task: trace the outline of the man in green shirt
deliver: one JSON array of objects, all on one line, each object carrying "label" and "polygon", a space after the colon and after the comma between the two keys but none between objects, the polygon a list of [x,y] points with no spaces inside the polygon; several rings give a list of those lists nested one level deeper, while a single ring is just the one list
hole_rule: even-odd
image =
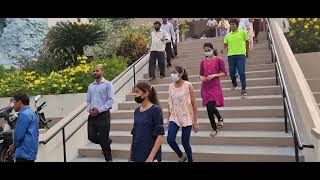
[{"label": "man in green shirt", "polygon": [[235,74],[237,69],[239,74],[242,87],[241,95],[246,97],[246,84],[245,67],[246,57],[248,57],[249,41],[248,35],[246,31],[239,29],[238,30],[239,21],[236,19],[231,19],[229,23],[230,23],[230,25],[231,31],[225,36],[224,41],[224,45],[225,49],[227,49],[228,60],[230,75],[232,82],[232,86],[233,84],[232,90],[235,90],[237,87],[237,83]]}]

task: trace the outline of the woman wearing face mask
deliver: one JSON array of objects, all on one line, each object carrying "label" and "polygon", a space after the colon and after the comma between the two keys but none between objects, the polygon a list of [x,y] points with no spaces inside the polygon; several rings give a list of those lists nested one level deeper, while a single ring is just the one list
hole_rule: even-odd
[{"label": "woman wearing face mask", "polygon": [[[194,90],[192,84],[188,80],[188,76],[185,70],[181,66],[176,66],[171,73],[171,80],[174,82],[169,85],[169,118],[167,123],[166,121],[166,126],[169,126],[168,133],[167,141],[170,146],[175,152],[179,158],[179,162],[185,162],[188,158],[188,162],[192,162],[192,150],[190,144],[190,136],[192,128],[195,133],[199,131],[199,128],[197,118],[197,105]],[[181,141],[187,156],[182,153],[179,147],[176,142],[176,136],[178,131],[181,126],[182,128],[182,132]]]},{"label": "woman wearing face mask", "polygon": [[137,103],[141,104],[141,106],[137,108],[134,113],[134,124],[131,133],[133,136],[132,143],[130,151],[129,161],[138,162],[153,162],[154,160],[161,161],[161,146],[163,142],[164,129],[163,124],[163,118],[162,111],[159,105],[159,103],[155,89],[145,82],[141,82],[136,85],[135,90],[133,94]]},{"label": "woman wearing face mask", "polygon": [[219,77],[223,77],[227,76],[227,74],[223,58],[217,56],[217,50],[214,50],[212,43],[205,43],[203,47],[205,52],[206,58],[201,61],[200,68],[200,80],[202,81],[201,90],[201,95],[203,102],[203,106],[206,106],[211,125],[213,130],[209,135],[213,137],[216,136],[218,132],[215,120],[214,115],[218,118],[218,126],[219,128],[223,127],[223,119],[220,114],[216,107],[220,107],[224,105],[224,101],[221,83]]}]

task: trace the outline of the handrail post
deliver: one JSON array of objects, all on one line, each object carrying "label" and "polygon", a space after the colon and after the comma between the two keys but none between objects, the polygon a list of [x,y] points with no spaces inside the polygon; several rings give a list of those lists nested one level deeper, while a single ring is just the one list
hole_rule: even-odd
[{"label": "handrail post", "polygon": [[277,65],[278,61],[277,63],[276,61],[275,66],[276,80],[276,85],[279,85],[279,80],[278,69]]},{"label": "handrail post", "polygon": [[135,73],[136,75],[135,66],[134,64],[133,68],[133,72],[134,86],[133,87],[137,86],[136,85],[136,77]]},{"label": "handrail post", "polygon": [[287,109],[285,103],[286,103],[285,100],[286,96],[284,88],[282,88],[283,98],[284,112],[285,127],[285,132],[288,133],[288,124]]},{"label": "handrail post", "polygon": [[298,147],[297,143],[298,145],[297,138],[296,133],[298,133],[294,131],[293,137],[294,135],[293,139],[294,138],[295,155],[295,158],[296,162],[299,162],[299,152]]},{"label": "handrail post", "polygon": [[63,128],[62,130],[62,134],[63,138],[62,136],[63,140],[63,148],[64,162],[66,162],[66,147],[65,134],[65,128]]}]

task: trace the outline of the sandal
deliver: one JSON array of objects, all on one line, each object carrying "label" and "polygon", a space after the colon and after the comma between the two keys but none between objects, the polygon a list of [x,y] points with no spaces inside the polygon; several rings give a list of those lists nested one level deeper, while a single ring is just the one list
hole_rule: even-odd
[{"label": "sandal", "polygon": [[211,132],[210,131],[210,136],[213,137],[214,137],[219,133],[217,132],[219,131],[215,130]]},{"label": "sandal", "polygon": [[224,124],[223,122],[223,118],[221,118],[218,122],[218,128],[222,128]]}]

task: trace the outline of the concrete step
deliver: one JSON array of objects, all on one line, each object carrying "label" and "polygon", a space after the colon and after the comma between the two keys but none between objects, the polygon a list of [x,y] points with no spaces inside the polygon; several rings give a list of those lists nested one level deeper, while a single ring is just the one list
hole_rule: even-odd
[{"label": "concrete step", "polygon": [[[279,146],[284,147],[293,146],[293,139],[291,133],[286,133],[282,131],[250,131],[225,131],[223,128],[214,139],[210,135],[210,131],[202,131],[202,130],[197,133],[191,132],[191,138],[190,143],[193,145],[236,145],[259,146]],[[129,144],[131,143],[132,139],[131,131],[110,131],[110,137],[114,143]],[[178,131],[177,136],[177,143],[181,145],[181,131]],[[165,144],[167,144],[167,138],[168,132],[166,129],[165,136]]]},{"label": "concrete step", "polygon": [[[106,162],[104,158],[102,157],[79,157],[75,159],[70,162]],[[124,159],[123,157],[123,159],[119,158],[113,158],[112,162],[128,162],[128,158]],[[175,161],[163,161],[166,162],[177,162]]]},{"label": "concrete step", "polygon": [[[196,48],[198,49],[186,50],[181,50],[180,53],[181,56],[178,55],[177,57],[179,58],[182,57],[191,57],[200,56],[204,56],[204,52],[202,48]],[[249,50],[249,57],[254,57],[259,56],[257,57],[264,56],[270,58],[271,58],[271,51],[268,49],[260,49],[258,50]],[[218,55],[226,57],[228,55],[226,54],[221,54],[221,50],[218,50]]]},{"label": "concrete step", "polygon": [[[265,106],[272,105],[282,105],[283,101],[282,95],[264,95],[262,96],[247,96],[245,99],[239,96],[237,97],[226,97],[224,98],[225,102],[225,107],[234,106],[250,106],[267,105]],[[119,110],[126,110],[135,109],[141,105],[139,104],[138,104],[134,101],[127,101],[118,104]],[[168,99],[160,99],[160,106],[163,108],[169,108]],[[202,107],[202,99],[200,98],[196,98],[197,105],[198,107]]]},{"label": "concrete step", "polygon": [[[250,79],[253,78],[268,78],[275,77],[275,70],[266,70],[264,71],[250,71],[246,72],[246,78]],[[167,77],[160,79],[156,79],[150,82],[150,84],[167,84],[172,82],[170,78],[171,77]],[[199,82],[199,75],[188,75],[189,81],[190,82]],[[230,77],[229,72],[227,76],[228,77],[220,77],[221,80],[226,80],[230,79]],[[138,80],[138,82],[148,82],[148,79],[141,79],[143,80]]]},{"label": "concrete step", "polygon": [[[210,39],[206,38],[208,39],[195,40],[189,41],[185,41],[178,44],[178,48],[200,48],[198,47],[202,48],[205,42],[211,42],[214,46],[214,47],[218,49],[223,48],[224,44],[223,42],[223,38],[217,39]],[[254,48],[257,47],[268,47],[268,41],[266,40],[262,40],[257,43],[254,44]]]},{"label": "concrete step", "polygon": [[[227,118],[282,118],[284,115],[283,110],[283,106],[236,106],[232,107],[218,107],[219,113],[220,113],[222,117]],[[134,110],[119,110],[111,112],[111,115],[112,119],[131,119],[133,118]],[[200,107],[202,108],[198,108],[198,118],[207,118],[208,116],[206,108]],[[162,108],[163,114],[163,118],[166,119],[168,118],[168,110],[164,108]]]},{"label": "concrete step", "polygon": [[[262,64],[258,65],[246,65],[246,72],[253,71],[262,71],[273,70],[275,69],[274,64]],[[186,68],[188,75],[199,75],[200,71],[200,64],[199,62],[198,66],[194,66],[192,69],[188,68]],[[169,77],[171,73],[171,69],[165,68],[165,76]],[[160,71],[156,69],[155,73],[157,78],[159,75]],[[149,76],[149,74],[147,73],[146,74],[145,72],[144,77],[146,80]],[[187,64],[180,64],[178,65],[183,67]],[[226,68],[228,72],[228,66],[226,63]]]},{"label": "concrete step", "polygon": [[[249,78],[251,79],[246,79],[247,87],[265,86],[272,86],[276,85],[276,83],[275,78]],[[156,84],[152,86],[157,90],[155,91],[168,91],[169,87],[169,84]],[[231,80],[221,80],[222,88],[232,87],[232,85]],[[195,90],[200,90],[201,88],[201,82],[194,82],[192,83]],[[238,79],[238,86],[241,87],[241,82],[240,84]],[[238,94],[240,95],[240,91]]]},{"label": "concrete step", "polygon": [[[183,65],[187,67],[194,66],[199,66],[202,59],[203,60],[205,57],[202,55],[198,55],[200,56],[194,56],[180,57],[176,57],[176,58],[171,60],[171,63],[177,65]],[[249,57],[246,62],[246,65],[253,65],[266,64],[270,64],[272,63],[271,58],[257,59],[253,57]],[[219,56],[224,59],[225,64],[228,64],[228,60],[227,56]]]},{"label": "concrete step", "polygon": [[[278,86],[259,86],[255,87],[247,87],[247,92],[248,96],[267,95],[279,95],[283,92],[281,92],[281,88]],[[239,96],[239,93],[236,92],[236,93],[229,88],[223,88],[223,93],[224,97],[232,97]],[[157,91],[157,95],[159,99],[168,99],[168,90],[164,91]],[[129,101],[134,101],[134,97],[130,94],[129,94],[127,95],[126,96],[126,100]],[[196,97],[201,97],[200,90],[200,89],[196,90],[195,89],[195,93]]]},{"label": "concrete step", "polygon": [[[256,162],[260,161],[263,162],[287,162],[285,161],[294,162],[294,147],[276,147],[254,146],[228,145],[192,145],[193,156],[194,162]],[[131,144],[123,144],[113,143],[111,146],[113,158],[120,159],[126,159],[129,155],[129,151]],[[85,157],[103,157],[101,149],[99,145],[95,144],[89,144],[79,149],[79,155]],[[179,159],[172,149],[165,143],[162,147],[162,161],[171,161]],[[183,150],[182,144],[178,146]]]},{"label": "concrete step", "polygon": [[[284,118],[224,118],[224,126],[222,130],[225,131],[284,131]],[[111,124],[111,131],[131,131],[133,126],[133,119],[112,119]],[[202,118],[198,119],[199,125],[201,131],[210,131],[212,130],[210,122],[207,116],[206,118]]]}]

